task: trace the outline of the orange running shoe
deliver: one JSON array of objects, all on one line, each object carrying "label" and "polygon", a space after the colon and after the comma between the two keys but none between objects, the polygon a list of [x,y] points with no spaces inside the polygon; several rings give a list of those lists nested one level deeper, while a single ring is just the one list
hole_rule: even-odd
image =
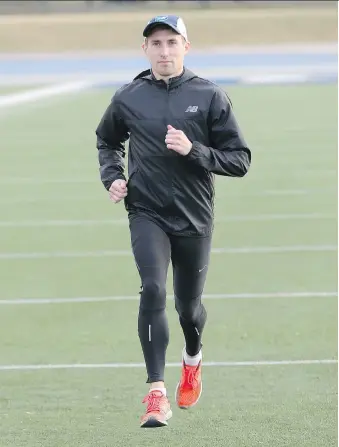
[{"label": "orange running shoe", "polygon": [[153,428],[160,427],[168,425],[167,421],[172,417],[172,413],[168,399],[161,391],[157,390],[151,390],[142,402],[147,403],[147,407],[146,412],[141,418],[141,422],[140,427],[145,428]]},{"label": "orange running shoe", "polygon": [[184,359],[183,361],[182,372],[181,379],[177,386],[176,391],[176,402],[179,407],[183,409],[187,409],[196,405],[201,395],[202,391],[201,364],[201,360],[197,366],[192,366],[186,365]]}]

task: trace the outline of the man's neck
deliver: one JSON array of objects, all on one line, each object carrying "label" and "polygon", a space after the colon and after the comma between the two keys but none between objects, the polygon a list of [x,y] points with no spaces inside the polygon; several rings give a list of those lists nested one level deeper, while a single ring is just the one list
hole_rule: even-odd
[{"label": "man's neck", "polygon": [[177,77],[181,75],[182,75],[184,68],[182,67],[178,72],[174,73],[169,76],[163,76],[157,73],[153,70],[152,71],[153,75],[156,80],[162,80],[167,84],[168,84],[170,79]]}]

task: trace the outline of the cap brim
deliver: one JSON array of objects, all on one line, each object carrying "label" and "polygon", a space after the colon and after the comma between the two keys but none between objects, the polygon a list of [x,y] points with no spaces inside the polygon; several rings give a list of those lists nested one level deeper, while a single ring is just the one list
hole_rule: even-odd
[{"label": "cap brim", "polygon": [[180,31],[174,26],[170,24],[163,22],[154,22],[156,23],[152,23],[146,26],[143,32],[143,36],[146,37],[148,37],[152,31],[156,28],[160,26],[165,26],[172,30],[181,35]]}]

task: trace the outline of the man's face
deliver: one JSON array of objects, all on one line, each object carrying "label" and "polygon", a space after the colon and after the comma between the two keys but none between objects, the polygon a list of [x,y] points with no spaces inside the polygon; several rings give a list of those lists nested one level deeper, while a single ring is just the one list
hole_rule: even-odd
[{"label": "man's face", "polygon": [[189,43],[185,41],[183,37],[170,29],[157,29],[157,27],[142,46],[150,62],[153,72],[161,76],[168,77],[174,76],[181,73],[183,67],[185,54],[188,52],[189,47]]}]

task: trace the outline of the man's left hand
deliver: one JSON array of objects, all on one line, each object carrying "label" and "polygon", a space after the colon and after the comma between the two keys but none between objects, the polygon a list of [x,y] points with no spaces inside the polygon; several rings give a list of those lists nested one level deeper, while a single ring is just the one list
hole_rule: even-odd
[{"label": "man's left hand", "polygon": [[165,140],[166,145],[169,150],[173,150],[181,155],[186,156],[190,152],[192,148],[192,144],[183,131],[176,129],[170,125],[168,125],[167,128],[168,129]]}]

